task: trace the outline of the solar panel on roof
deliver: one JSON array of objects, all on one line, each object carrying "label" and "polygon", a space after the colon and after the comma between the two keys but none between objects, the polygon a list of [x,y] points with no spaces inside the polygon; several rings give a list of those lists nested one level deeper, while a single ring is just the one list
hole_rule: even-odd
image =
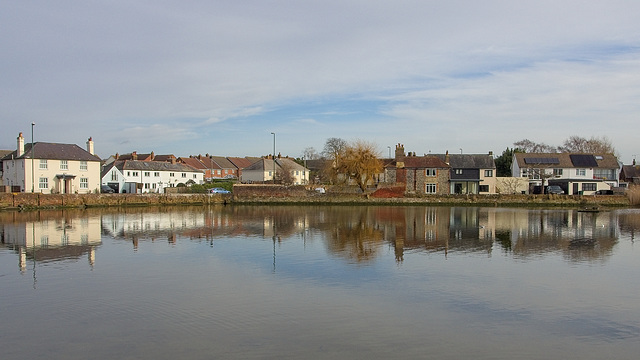
[{"label": "solar panel on roof", "polygon": [[546,158],[532,157],[528,157],[523,159],[526,164],[559,164],[559,159],[554,157]]},{"label": "solar panel on roof", "polygon": [[572,164],[576,167],[597,167],[597,162],[594,156],[593,155],[579,154],[571,154],[570,157]]}]

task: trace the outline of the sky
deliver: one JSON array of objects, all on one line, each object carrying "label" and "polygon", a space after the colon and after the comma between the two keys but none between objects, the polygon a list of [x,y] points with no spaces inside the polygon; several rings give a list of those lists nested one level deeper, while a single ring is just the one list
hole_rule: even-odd
[{"label": "sky", "polygon": [[587,1],[413,0],[248,0],[26,1],[0,0],[0,149],[13,150],[20,131],[30,143],[32,128],[34,141],[77,144],[83,147],[90,136],[93,140],[99,157],[133,152],[178,155],[260,156],[275,153],[299,158],[309,146],[320,152],[328,138],[371,141],[385,158],[398,142],[417,155],[432,153],[500,153],[523,138],[557,147],[572,136],[609,138],[626,165],[639,155],[640,75],[640,1],[593,0]]}]

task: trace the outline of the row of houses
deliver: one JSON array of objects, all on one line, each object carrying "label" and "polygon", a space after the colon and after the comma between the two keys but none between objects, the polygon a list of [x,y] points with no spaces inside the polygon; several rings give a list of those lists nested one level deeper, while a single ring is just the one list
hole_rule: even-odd
[{"label": "row of houses", "polygon": [[[184,185],[200,184],[217,179],[236,179],[245,183],[260,183],[280,181],[298,185],[310,183],[310,171],[320,172],[327,161],[309,161],[309,169],[286,157],[228,157],[205,155],[178,157],[173,155],[139,154],[135,152],[122,155],[116,154],[103,161],[94,152],[93,139],[89,138],[84,149],[74,144],[43,143],[26,143],[20,132],[15,150],[5,150],[0,153],[0,188],[5,191],[51,193],[84,193],[99,192],[103,184],[120,193],[162,193],[168,188]],[[592,194],[600,191],[623,187],[630,183],[640,183],[640,167],[635,164],[623,166],[612,154],[516,153],[513,160],[511,177],[497,177],[493,153],[479,154],[431,154],[417,157],[415,152],[406,154],[403,144],[396,144],[394,158],[382,159],[384,171],[376,176],[373,185],[403,185],[406,193],[442,195],[459,194],[534,193],[549,185],[559,185],[566,194]]]},{"label": "row of houses", "polygon": [[26,143],[21,132],[17,138],[16,150],[0,150],[0,191],[9,192],[27,192],[67,194],[73,193],[82,194],[100,192],[103,185],[119,193],[164,193],[165,189],[182,185],[201,184],[217,179],[235,179],[245,182],[269,182],[286,178],[292,184],[307,184],[309,180],[309,170],[286,157],[251,158],[208,156],[191,156],[182,158],[171,155],[139,154],[135,152],[123,155],[116,154],[103,161],[94,152],[94,141],[89,138],[84,149],[74,144],[48,143],[44,142]]},{"label": "row of houses", "polygon": [[407,193],[428,194],[461,194],[532,193],[543,192],[546,187],[552,185],[559,186],[567,195],[588,195],[625,187],[629,184],[640,184],[640,167],[635,164],[623,166],[613,154],[534,153],[515,153],[511,168],[511,177],[497,177],[493,154],[434,154],[418,156],[413,153],[406,154],[403,145],[397,144],[394,157],[385,164],[382,182],[389,184],[403,184]]}]

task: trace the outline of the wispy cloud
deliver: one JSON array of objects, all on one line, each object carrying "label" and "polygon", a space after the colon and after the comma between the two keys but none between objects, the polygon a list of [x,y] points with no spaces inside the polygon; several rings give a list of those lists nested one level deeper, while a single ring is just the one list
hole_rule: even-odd
[{"label": "wispy cloud", "polygon": [[282,133],[282,152],[295,155],[310,145],[320,148],[327,137],[365,138],[383,147],[400,142],[419,152],[446,147],[498,151],[525,136],[552,144],[571,135],[607,135],[629,159],[637,142],[631,137],[639,92],[640,25],[637,20],[640,3],[633,1],[584,2],[579,0],[520,2],[488,1],[427,1],[365,2],[357,0],[291,1],[141,2],[118,1],[68,5],[45,2],[13,2],[3,5],[0,66],[7,70],[0,85],[0,117],[5,122],[0,147],[12,148],[16,135],[35,120],[40,136],[49,141],[82,143],[91,134],[104,153],[129,152],[145,145],[180,154],[203,153],[263,154],[268,147],[270,132]]}]

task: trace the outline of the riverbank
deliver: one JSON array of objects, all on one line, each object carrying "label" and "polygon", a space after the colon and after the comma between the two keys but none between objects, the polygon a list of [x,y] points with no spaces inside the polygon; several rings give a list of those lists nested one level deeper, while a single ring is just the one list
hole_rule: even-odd
[{"label": "riverbank", "polygon": [[609,208],[631,207],[630,201],[626,196],[620,195],[594,196],[536,195],[455,195],[420,197],[390,198],[376,198],[352,194],[320,194],[314,193],[287,195],[281,194],[248,195],[190,194],[52,194],[5,193],[0,195],[0,210],[21,210],[55,208],[76,208],[99,207],[179,205],[240,204],[255,205],[260,204],[283,205],[384,205],[467,206],[534,207]]}]

